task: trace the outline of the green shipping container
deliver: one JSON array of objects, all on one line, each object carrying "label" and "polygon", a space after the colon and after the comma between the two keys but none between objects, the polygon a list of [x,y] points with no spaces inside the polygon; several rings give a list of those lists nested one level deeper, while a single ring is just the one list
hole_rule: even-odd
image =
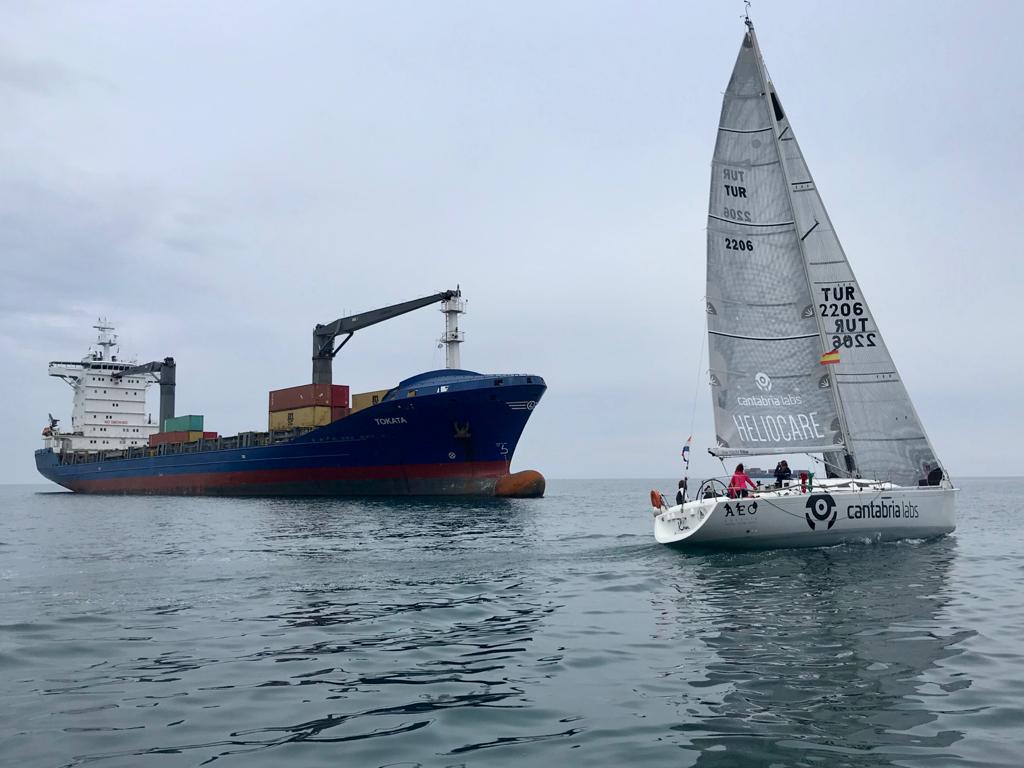
[{"label": "green shipping container", "polygon": [[164,420],[163,432],[196,431],[202,432],[204,419],[203,415],[183,415]]}]

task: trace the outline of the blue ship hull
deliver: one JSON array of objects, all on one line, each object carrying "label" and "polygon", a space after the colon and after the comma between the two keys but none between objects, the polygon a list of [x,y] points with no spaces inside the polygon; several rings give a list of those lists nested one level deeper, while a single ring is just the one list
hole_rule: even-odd
[{"label": "blue ship hull", "polygon": [[241,435],[238,447],[211,450],[201,442],[147,449],[127,458],[77,454],[59,454],[48,448],[36,452],[37,468],[44,477],[73,491],[99,493],[254,496],[299,495],[509,495],[502,491],[518,441],[534,408],[547,387],[541,377],[521,375],[483,375],[458,369],[427,372],[404,381],[378,404],[301,435],[283,439],[271,432],[245,446]]}]

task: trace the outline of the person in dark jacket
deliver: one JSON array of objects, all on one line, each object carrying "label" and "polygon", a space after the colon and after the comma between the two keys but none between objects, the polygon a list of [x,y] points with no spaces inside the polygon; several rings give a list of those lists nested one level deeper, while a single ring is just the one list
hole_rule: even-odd
[{"label": "person in dark jacket", "polygon": [[777,465],[774,472],[775,480],[775,487],[782,487],[783,481],[788,481],[792,479],[792,473],[787,462],[784,458]]},{"label": "person in dark jacket", "polygon": [[681,505],[686,502],[686,498],[687,482],[685,478],[678,482],[678,488],[676,496],[676,504]]}]

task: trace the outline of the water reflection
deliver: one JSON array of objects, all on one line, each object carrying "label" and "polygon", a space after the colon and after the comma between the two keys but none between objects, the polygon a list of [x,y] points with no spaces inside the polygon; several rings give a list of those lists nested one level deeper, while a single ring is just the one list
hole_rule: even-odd
[{"label": "water reflection", "polygon": [[667,673],[685,686],[676,702],[680,721],[674,728],[687,746],[700,752],[697,764],[708,768],[779,763],[784,765],[887,766],[911,753],[924,752],[936,760],[963,734],[928,727],[938,719],[942,693],[971,684],[942,661],[963,652],[961,644],[975,632],[945,630],[942,615],[950,600],[948,577],[957,552],[954,538],[937,541],[771,553],[767,555],[722,554],[677,559],[677,597],[660,601],[659,624],[665,634],[685,634],[687,626],[700,626],[704,651],[699,660]]},{"label": "water reflection", "polygon": [[[536,510],[535,500],[485,498],[445,500],[413,497],[394,499],[279,499],[258,501],[259,517],[258,534],[271,550],[291,549],[295,554],[322,557],[324,544],[347,549],[370,545],[388,547],[415,546],[419,551],[466,545],[480,546],[502,541],[518,546],[525,528]],[[314,549],[304,549],[301,542],[313,542]]]}]

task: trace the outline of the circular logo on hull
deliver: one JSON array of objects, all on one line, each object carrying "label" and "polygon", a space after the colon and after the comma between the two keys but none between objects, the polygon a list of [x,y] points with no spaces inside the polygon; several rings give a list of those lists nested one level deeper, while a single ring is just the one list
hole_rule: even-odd
[{"label": "circular logo on hull", "polygon": [[828,494],[812,494],[808,499],[805,505],[807,509],[805,516],[807,523],[812,530],[816,530],[818,525],[827,524],[825,530],[831,529],[835,523],[837,518],[836,504],[832,496]]}]

